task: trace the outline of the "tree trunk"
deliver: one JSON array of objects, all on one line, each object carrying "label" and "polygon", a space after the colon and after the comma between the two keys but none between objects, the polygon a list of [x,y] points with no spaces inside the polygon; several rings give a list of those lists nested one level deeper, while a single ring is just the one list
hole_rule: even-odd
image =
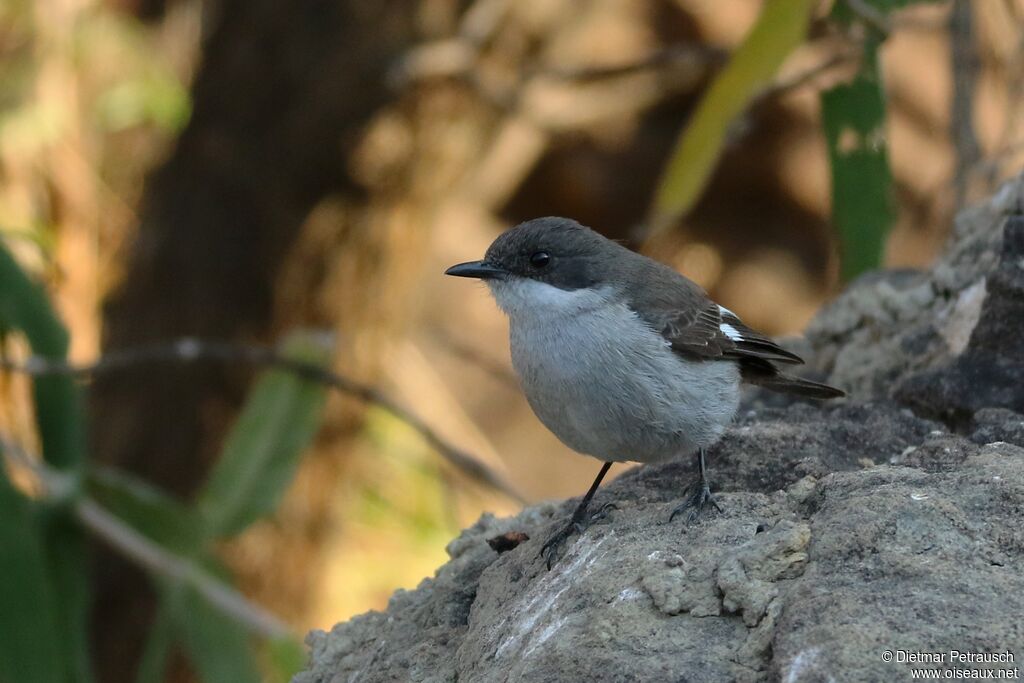
[{"label": "tree trunk", "polygon": [[[413,12],[408,3],[393,1],[366,3],[355,0],[227,0],[209,4],[210,26],[193,89],[194,114],[167,162],[148,179],[136,241],[126,257],[124,280],[104,309],[104,348],[110,350],[188,335],[220,339],[265,339],[272,330],[272,286],[312,207],[324,197],[339,193],[358,201],[364,192],[346,171],[347,157],[368,120],[389,97],[384,75],[396,56],[413,42]],[[176,494],[187,497],[201,479],[252,373],[209,366],[142,367],[98,380],[92,393],[92,446],[98,460],[128,470]],[[130,681],[153,609],[153,598],[141,573],[106,552],[98,552],[93,634],[100,681]]]}]

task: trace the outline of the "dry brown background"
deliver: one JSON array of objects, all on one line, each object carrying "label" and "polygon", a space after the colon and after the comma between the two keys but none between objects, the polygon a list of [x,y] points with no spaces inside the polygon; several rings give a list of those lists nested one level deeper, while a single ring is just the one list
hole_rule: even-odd
[{"label": "dry brown background", "polygon": [[[0,5],[0,227],[22,261],[47,280],[73,336],[72,359],[89,361],[108,349],[185,335],[267,341],[296,326],[330,329],[338,339],[335,369],[380,386],[449,438],[501,470],[530,501],[580,494],[598,465],[562,447],[531,415],[510,374],[504,321],[482,287],[440,275],[448,264],[478,257],[504,227],[538,215],[569,215],[633,246],[666,156],[706,83],[749,29],[762,5],[756,0],[426,0],[403,2],[228,0],[34,0]],[[320,436],[279,513],[224,550],[247,592],[304,631],[383,605],[394,588],[413,586],[444,560],[444,543],[482,512],[511,513],[516,503],[464,481],[402,424],[378,410],[333,398]],[[745,115],[695,212],[650,251],[697,281],[753,326],[776,335],[796,334],[839,285],[836,240],[829,225],[829,175],[817,104],[820,90],[852,73],[851,38],[823,31],[819,22],[779,75],[780,88]],[[882,55],[890,106],[888,131],[899,213],[884,257],[887,266],[921,266],[931,262],[949,229],[953,210],[1020,168],[1024,144],[1020,113],[1024,66],[1024,2],[978,0],[930,4],[898,13]],[[95,457],[136,472],[183,497],[195,489],[252,376],[237,370],[149,369],[99,383],[91,391]],[[117,652],[148,617],[144,579],[123,562],[103,557],[100,568],[98,661],[116,681]],[[3,378],[0,424],[24,432],[24,382]],[[970,46],[955,84],[951,34]]]}]

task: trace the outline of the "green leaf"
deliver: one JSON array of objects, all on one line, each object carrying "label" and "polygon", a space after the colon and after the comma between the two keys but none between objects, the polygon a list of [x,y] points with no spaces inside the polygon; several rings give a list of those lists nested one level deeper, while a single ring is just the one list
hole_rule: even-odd
[{"label": "green leaf", "polygon": [[[69,342],[68,334],[57,318],[42,287],[30,280],[4,246],[0,243],[0,326],[21,330],[26,336],[34,354],[61,361],[65,359]],[[83,461],[85,445],[84,415],[78,389],[70,378],[58,376],[36,378],[33,385],[36,408],[36,419],[43,448],[43,456],[50,465],[64,469],[78,468]]]},{"label": "green leaf", "polygon": [[0,574],[3,584],[0,594],[0,683],[51,682],[68,680],[68,661],[61,657],[60,640],[64,637],[58,625],[55,593],[46,560],[41,536],[33,518],[30,501],[12,487],[0,465]]},{"label": "green leaf", "polygon": [[[303,453],[316,434],[325,397],[324,386],[283,370],[271,370],[261,378],[251,392],[244,408],[236,422],[198,500],[211,537],[224,537],[236,534],[261,517],[273,511],[291,480]],[[285,343],[284,352],[289,358],[319,364],[327,363],[328,352],[318,338],[308,334],[295,334]]]},{"label": "green leaf", "polygon": [[174,645],[174,635],[172,618],[167,604],[161,600],[148,635],[147,639],[139,664],[135,679],[136,683],[150,683],[164,680],[168,661]]},{"label": "green leaf", "polygon": [[55,607],[63,659],[67,662],[69,670],[66,680],[70,683],[87,683],[93,680],[89,638],[89,613],[91,605],[91,592],[87,546],[83,532],[67,505],[41,505],[36,519],[43,538],[44,550],[55,593]]},{"label": "green leaf", "polygon": [[146,124],[152,124],[171,133],[180,131],[188,121],[191,111],[191,104],[187,88],[169,73],[152,72],[135,79],[122,81],[98,96],[96,111],[98,121],[105,130],[115,131]]},{"label": "green leaf", "polygon": [[862,68],[851,83],[840,85],[822,94],[822,116],[831,169],[832,193],[832,221],[839,232],[842,252],[842,277],[846,281],[880,264],[887,235],[894,219],[894,209],[891,193],[892,179],[888,158],[885,124],[886,104],[877,57],[878,39],[867,39]]},{"label": "green leaf", "polygon": [[280,638],[266,641],[266,654],[269,683],[286,683],[292,679],[294,675],[305,669],[309,656],[304,645],[294,638]]},{"label": "green leaf", "polygon": [[765,3],[757,23],[707,90],[688,124],[680,135],[659,182],[648,223],[651,236],[668,229],[693,208],[710,178],[721,155],[731,125],[744,111],[753,97],[766,87],[783,61],[805,38],[813,0],[771,0]]},{"label": "green leaf", "polygon": [[235,621],[210,605],[192,589],[183,587],[179,600],[173,600],[175,628],[190,660],[204,683],[259,683],[261,679],[256,662],[257,657],[253,642],[244,626]]},{"label": "green leaf", "polygon": [[109,468],[95,468],[88,473],[87,489],[97,502],[152,540],[174,553],[188,557],[200,551],[204,541],[202,520],[197,510],[186,505],[155,487],[125,473]]},{"label": "green leaf", "polygon": [[[206,682],[259,680],[256,653],[248,628],[209,603],[190,586],[153,575],[161,596],[160,606],[136,675],[137,682],[162,680],[168,657],[176,642],[180,642],[201,678]],[[198,512],[148,484],[116,470],[98,469],[88,473],[88,491],[109,510],[163,547],[200,566],[212,576],[228,584],[232,583],[229,572],[206,551],[203,519]]]},{"label": "green leaf", "polygon": [[[880,15],[884,16],[914,4],[934,4],[942,0],[863,0],[865,5],[877,11]],[[836,0],[830,15],[834,19],[847,23],[857,20],[858,15],[846,0]]]},{"label": "green leaf", "polygon": [[[90,595],[84,539],[67,505],[39,506],[40,514],[34,521],[39,537],[41,560],[46,566],[38,571],[49,578],[58,632],[61,651],[53,660],[68,664],[67,681],[91,681],[89,657],[87,623]],[[24,333],[34,354],[58,361],[65,359],[69,343],[68,335],[50,305],[45,290],[27,276],[4,246],[0,243],[0,327],[19,330]],[[79,471],[84,461],[85,447],[84,415],[79,389],[70,377],[51,376],[35,378],[33,385],[35,416],[45,459],[49,465],[67,471]]]}]

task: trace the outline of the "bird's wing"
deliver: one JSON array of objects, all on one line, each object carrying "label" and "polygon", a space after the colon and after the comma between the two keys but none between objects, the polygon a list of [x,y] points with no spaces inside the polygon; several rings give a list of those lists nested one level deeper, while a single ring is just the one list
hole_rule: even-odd
[{"label": "bird's wing", "polygon": [[642,292],[635,295],[636,300],[630,303],[637,315],[665,338],[677,353],[709,359],[759,359],[783,363],[800,364],[804,361],[798,356],[782,348],[772,340],[747,326],[731,311],[717,304],[708,297],[699,286],[666,268],[678,277],[672,279],[673,286],[659,289],[658,293]]}]

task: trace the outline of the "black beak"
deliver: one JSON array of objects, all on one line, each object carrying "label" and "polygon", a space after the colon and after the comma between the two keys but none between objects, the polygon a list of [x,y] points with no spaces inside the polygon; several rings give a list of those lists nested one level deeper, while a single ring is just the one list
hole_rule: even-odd
[{"label": "black beak", "polygon": [[503,279],[509,274],[506,270],[483,261],[473,261],[459,264],[449,267],[444,274],[459,277],[466,277],[477,278],[485,280],[490,279]]}]

